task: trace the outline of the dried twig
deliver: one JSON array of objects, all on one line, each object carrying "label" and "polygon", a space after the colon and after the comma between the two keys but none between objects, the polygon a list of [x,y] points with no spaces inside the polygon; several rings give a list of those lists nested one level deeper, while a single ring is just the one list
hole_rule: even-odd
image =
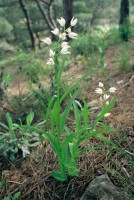
[{"label": "dried twig", "polygon": [[132,75],[132,76],[128,82],[121,87],[123,88],[131,83],[134,78],[134,75]]}]

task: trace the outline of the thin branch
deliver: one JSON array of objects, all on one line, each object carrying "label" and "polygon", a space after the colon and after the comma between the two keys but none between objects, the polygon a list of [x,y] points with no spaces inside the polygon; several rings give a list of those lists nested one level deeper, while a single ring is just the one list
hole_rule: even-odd
[{"label": "thin branch", "polygon": [[46,13],[42,7],[42,6],[39,0],[35,0],[40,11],[44,19],[50,30],[54,29],[55,27],[54,26],[49,19]]}]

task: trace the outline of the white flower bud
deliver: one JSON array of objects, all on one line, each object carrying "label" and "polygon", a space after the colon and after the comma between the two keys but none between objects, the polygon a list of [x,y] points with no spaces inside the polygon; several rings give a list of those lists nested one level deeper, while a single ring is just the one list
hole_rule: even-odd
[{"label": "white flower bud", "polygon": [[96,88],[95,92],[98,94],[102,95],[103,94],[103,90],[100,88]]},{"label": "white flower bud", "polygon": [[60,26],[64,27],[66,22],[64,18],[61,17],[61,19],[57,19],[58,23],[59,21]]},{"label": "white flower bud", "polygon": [[40,40],[43,42],[49,45],[53,44],[52,43],[51,39],[48,37],[44,38],[46,39]]},{"label": "white flower bud", "polygon": [[69,33],[71,33],[71,28],[69,27],[66,31]]},{"label": "white flower bud", "polygon": [[110,95],[104,94],[103,97],[105,101],[110,97]]},{"label": "white flower bud", "polygon": [[50,58],[51,57],[53,57],[55,53],[54,52],[51,48],[49,51]]},{"label": "white flower bud", "polygon": [[103,86],[104,86],[102,82],[99,82],[99,87],[103,88]]},{"label": "white flower bud", "polygon": [[106,101],[106,105],[109,105],[109,101]]},{"label": "white flower bud", "polygon": [[71,26],[75,26],[77,22],[77,18],[75,19],[73,18],[75,17],[73,17],[70,23]]},{"label": "white flower bud", "polygon": [[51,32],[55,35],[59,35],[59,30],[60,29],[56,28],[52,31]]},{"label": "white flower bud", "polygon": [[48,62],[47,60],[47,65],[54,65],[54,60],[51,58],[49,58]]},{"label": "white flower bud", "polygon": [[61,40],[65,40],[66,38],[66,33],[64,32],[62,33],[61,34],[60,32],[59,37]]},{"label": "white flower bud", "polygon": [[69,54],[71,53],[67,50],[69,49],[65,47],[61,49],[60,53],[63,54]]},{"label": "white flower bud", "polygon": [[110,93],[115,93],[116,92],[116,88],[115,87],[111,87],[109,90]]},{"label": "white flower bud", "polygon": [[69,42],[62,42],[61,47],[63,48],[67,46],[69,46],[68,43]]},{"label": "white flower bud", "polygon": [[70,32],[68,35],[69,37],[73,39],[78,39],[76,38],[78,34],[74,33],[75,32]]},{"label": "white flower bud", "polygon": [[103,116],[105,117],[109,117],[111,114],[112,113],[107,113]]}]

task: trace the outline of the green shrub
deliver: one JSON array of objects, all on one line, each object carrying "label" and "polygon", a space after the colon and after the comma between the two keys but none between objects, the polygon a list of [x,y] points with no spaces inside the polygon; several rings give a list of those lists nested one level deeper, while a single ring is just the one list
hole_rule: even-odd
[{"label": "green shrub", "polygon": [[[31,143],[33,137],[38,137],[38,135],[35,131],[31,131],[27,128],[22,128],[20,124],[18,123],[13,122],[13,119],[9,113],[6,114],[7,124],[5,123],[0,122],[0,156],[2,156],[12,161],[16,160],[16,156],[19,152],[21,150],[23,158],[24,157],[31,152],[29,152],[29,147],[34,147],[38,145],[38,142],[35,142]],[[26,117],[26,122],[25,122],[27,126],[30,126],[33,121],[34,117],[34,113],[33,112],[29,112],[31,113]],[[21,121],[20,119],[20,123],[21,125]]]},{"label": "green shrub", "polygon": [[108,31],[106,39],[107,43],[107,46],[110,46],[115,44],[119,44],[121,41],[120,35],[118,27],[113,27]]},{"label": "green shrub", "polygon": [[131,68],[130,61],[130,55],[128,49],[128,45],[126,42],[125,44],[121,44],[119,47],[119,68],[122,70],[127,72],[131,70],[132,66]]},{"label": "green shrub", "polygon": [[6,18],[0,17],[0,37],[4,37],[11,34],[11,32],[13,28],[12,25],[5,19]]},{"label": "green shrub", "polygon": [[97,50],[97,44],[96,46],[97,41],[96,38],[93,37],[89,35],[80,35],[77,40],[74,40],[71,42],[72,52],[75,56],[80,54],[83,55],[88,56],[89,54],[90,53],[96,50]]},{"label": "green shrub", "polygon": [[22,62],[28,59],[28,54],[27,53],[22,51],[22,52],[19,53],[16,57],[16,61],[21,62]]}]

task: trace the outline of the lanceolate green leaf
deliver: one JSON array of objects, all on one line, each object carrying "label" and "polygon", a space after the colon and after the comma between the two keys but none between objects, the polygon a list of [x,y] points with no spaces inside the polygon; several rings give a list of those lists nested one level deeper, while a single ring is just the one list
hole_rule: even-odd
[{"label": "lanceolate green leaf", "polygon": [[0,126],[1,126],[7,130],[9,130],[8,126],[1,122],[0,121]]},{"label": "lanceolate green leaf", "polygon": [[54,101],[56,97],[54,95],[50,100],[48,105],[45,117],[46,121],[48,121],[48,119],[50,116],[51,109],[54,103]]},{"label": "lanceolate green leaf", "polygon": [[[53,135],[52,134],[40,129],[33,126],[29,126],[23,125],[20,127],[24,128],[22,127],[27,128],[28,128],[37,132],[37,133],[41,133],[44,137],[46,139],[50,142],[54,151],[57,155],[59,155],[60,149],[59,143],[56,137]],[[42,140],[42,137],[41,138]]]},{"label": "lanceolate green leaf", "polygon": [[84,122],[82,123],[84,123],[84,127],[85,127],[89,126],[88,119],[88,108],[86,102],[84,100],[84,107],[82,113],[83,111],[83,118]]},{"label": "lanceolate green leaf", "polygon": [[114,147],[116,148],[114,149],[116,149],[122,153],[124,153],[124,151],[110,140],[106,137],[101,134],[98,134],[97,137],[106,142],[110,144]]},{"label": "lanceolate green leaf", "polygon": [[13,197],[13,200],[17,200],[21,193],[22,192],[16,192]]},{"label": "lanceolate green leaf", "polygon": [[67,136],[66,136],[61,145],[61,148],[64,148],[64,146],[68,145],[70,141],[71,141],[78,135],[75,133],[73,133],[71,134]]},{"label": "lanceolate green leaf", "polygon": [[115,101],[114,100],[110,102],[108,106],[107,104],[106,108],[105,106],[98,116],[95,121],[94,124],[98,124],[96,123],[99,122],[101,119],[102,121],[102,119],[106,113],[107,113],[113,108]]},{"label": "lanceolate green leaf", "polygon": [[100,134],[105,133],[107,133],[108,130],[106,129],[102,129],[104,130],[95,130],[97,131],[91,130],[90,132],[83,134],[83,137],[79,138],[78,143],[79,144],[86,139],[89,139],[91,137],[95,137]]},{"label": "lanceolate green leaf", "polygon": [[60,79],[65,65],[66,56],[64,56],[62,60],[62,61],[58,74],[58,82],[60,82]]},{"label": "lanceolate green leaf", "polygon": [[99,68],[94,68],[93,70],[89,72],[84,75],[73,84],[63,95],[60,100],[60,103],[62,103],[62,102],[69,93],[71,93],[74,89],[75,88],[79,85],[78,84],[89,76],[95,73],[98,69]]},{"label": "lanceolate green leaf", "polygon": [[7,113],[6,116],[9,128],[11,136],[14,137],[14,129],[12,119],[9,113]]},{"label": "lanceolate green leaf", "polygon": [[80,130],[81,130],[81,124],[79,111],[77,106],[75,102],[73,102],[74,112],[75,119],[76,127],[76,132]]},{"label": "lanceolate green leaf", "polygon": [[52,173],[51,173],[54,178],[60,181],[66,181],[67,179],[67,178],[66,174],[65,174],[61,172],[52,171]]},{"label": "lanceolate green leaf", "polygon": [[70,110],[72,106],[72,104],[75,98],[76,98],[77,92],[77,90],[72,96],[69,101],[66,107],[66,108],[62,114],[62,116],[60,122],[60,134],[63,132],[66,120],[68,116]]},{"label": "lanceolate green leaf", "polygon": [[32,122],[34,118],[34,112],[31,111],[27,117],[26,120],[28,126],[31,125]]}]

